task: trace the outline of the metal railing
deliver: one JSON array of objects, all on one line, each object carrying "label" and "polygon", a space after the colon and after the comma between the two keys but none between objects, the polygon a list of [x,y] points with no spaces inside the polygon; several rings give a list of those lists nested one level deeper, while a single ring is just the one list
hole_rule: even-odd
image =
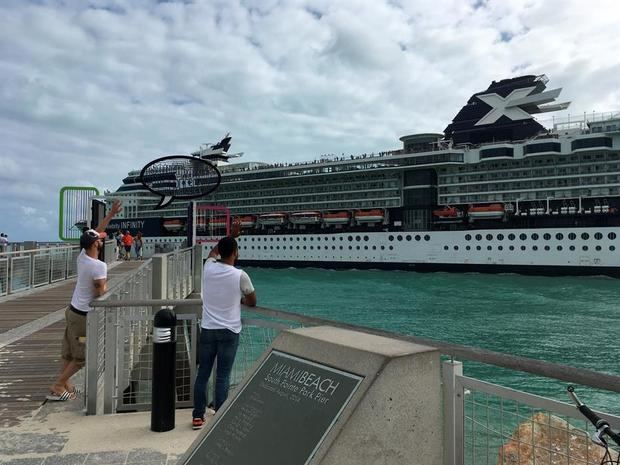
[{"label": "metal railing", "polygon": [[[33,249],[26,249],[15,243],[12,251],[0,253],[0,297],[63,281],[77,276],[77,258],[81,250],[78,245],[70,246],[59,243],[36,244],[37,248]],[[108,264],[114,260],[114,241],[107,241],[105,245],[105,260]]]},{"label": "metal railing", "polygon": [[171,299],[182,299],[189,295],[193,289],[193,283],[192,279],[193,273],[193,257],[194,251],[193,247],[179,250],[166,254],[167,268],[168,277],[167,282],[167,297]]},{"label": "metal railing", "polygon": [[[123,304],[123,312],[115,308],[96,308],[96,304],[102,301],[114,303],[130,299],[150,299],[152,290],[152,264],[150,259],[137,269],[134,273],[112,288],[103,296],[93,302],[93,309],[89,314],[87,320],[87,356],[86,395],[85,400],[88,414],[114,412],[113,400],[119,396],[116,386],[116,379],[118,375],[119,358],[128,357],[130,362],[135,353],[139,353],[149,336],[147,325],[133,322],[149,321],[153,318],[149,307],[135,305],[127,306]],[[116,348],[120,343],[125,350],[120,353]],[[130,332],[125,328],[128,324]]]},{"label": "metal railing", "polygon": [[[133,410],[143,410],[150,407],[152,356],[152,323],[154,312],[162,307],[145,304],[127,304],[127,302],[151,301],[154,287],[165,287],[173,298],[183,299],[193,292],[193,249],[189,248],[154,257],[145,261],[137,270],[125,276],[105,294],[91,303],[93,310],[89,313],[87,321],[87,346],[86,405],[87,414],[108,413]],[[196,313],[177,315],[180,322],[177,332],[178,379],[185,380],[177,388],[179,406],[192,405],[191,384],[195,375]],[[168,271],[164,275],[165,281],[161,281],[162,275],[154,273],[153,259],[164,264]]]},{"label": "metal railing", "polygon": [[77,272],[76,259],[80,251],[78,246],[65,246],[7,252],[0,254],[0,296],[16,293],[75,277]]},{"label": "metal railing", "polygon": [[[444,412],[443,435],[444,464],[449,465],[462,465],[532,463],[550,465],[558,463],[585,464],[595,463],[600,453],[599,448],[587,440],[588,425],[572,405],[468,377],[462,375],[462,363],[446,359],[442,365],[443,405]],[[571,382],[620,393],[620,377],[581,369],[421,338],[269,309],[243,307],[243,329],[231,379],[231,385],[239,384],[255,362],[282,330],[301,326],[329,325],[434,347],[445,356],[507,368],[527,374]],[[93,305],[118,311],[122,308],[147,307],[155,309],[163,307],[176,308],[178,313],[189,317],[185,320],[193,324],[202,302],[198,299],[182,300],[140,300],[120,302],[98,302]],[[177,374],[183,369],[187,375],[180,383],[177,398],[180,406],[191,406],[192,387],[195,374],[196,333],[192,330],[184,350],[190,350],[190,355],[179,363]],[[555,437],[547,443],[536,443],[534,431],[546,430]],[[620,417],[602,414],[616,428],[620,428]],[[535,455],[534,462],[517,461],[528,451]],[[142,403],[133,405],[135,409],[148,409],[150,400],[145,396]],[[150,369],[137,382],[150,385]],[[151,354],[145,350],[143,362],[148,365]],[[130,385],[122,384],[117,391],[128,389]],[[187,331],[187,326],[181,325],[182,331]],[[437,423],[429,423],[429,427],[436,427]],[[188,393],[189,397],[182,397],[181,393]]]}]

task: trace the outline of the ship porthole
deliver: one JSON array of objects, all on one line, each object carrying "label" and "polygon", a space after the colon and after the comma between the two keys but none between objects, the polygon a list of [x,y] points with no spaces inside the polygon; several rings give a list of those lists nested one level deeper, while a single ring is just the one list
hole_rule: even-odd
[{"label": "ship porthole", "polygon": [[575,233],[569,233],[568,237],[570,241],[571,240],[575,240],[577,236],[576,235]]},{"label": "ship porthole", "polygon": [[584,232],[584,233],[581,234],[581,239],[584,240],[588,240],[589,238],[589,234]]},{"label": "ship porthole", "polygon": [[616,238],[616,233],[612,232],[611,231],[608,235],[608,239],[613,240],[617,239]]},{"label": "ship porthole", "polygon": [[557,248],[558,251],[562,251],[563,249],[564,248],[560,245],[558,245]]},{"label": "ship porthole", "polygon": [[611,251],[615,251],[615,246],[611,245],[610,247],[609,245],[609,250]]},{"label": "ship porthole", "polygon": [[588,251],[588,246],[584,245],[582,248],[583,251]]},{"label": "ship porthole", "polygon": [[568,248],[572,251],[575,251],[575,246],[572,245]]},{"label": "ship porthole", "polygon": [[556,239],[559,240],[563,240],[563,234],[561,233],[557,233],[556,235]]},{"label": "ship porthole", "polygon": [[446,244],[444,247],[444,250],[449,250],[449,248]]},{"label": "ship porthole", "polygon": [[601,240],[603,236],[602,233],[598,232],[597,233],[596,232],[594,236],[596,238],[594,239]]},{"label": "ship porthole", "polygon": [[425,241],[429,241],[430,240],[430,236],[429,235],[425,235],[424,238]]},{"label": "ship porthole", "polygon": [[550,246],[547,245],[544,247],[545,251],[549,251],[550,250]]}]

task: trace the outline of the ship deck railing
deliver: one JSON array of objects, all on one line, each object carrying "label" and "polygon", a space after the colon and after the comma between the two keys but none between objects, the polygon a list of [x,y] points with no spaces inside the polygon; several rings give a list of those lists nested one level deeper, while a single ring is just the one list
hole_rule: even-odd
[{"label": "ship deck railing", "polygon": [[[428,424],[432,428],[440,428],[443,434],[441,445],[446,465],[509,463],[519,451],[534,450],[538,457],[537,463],[578,463],[575,454],[586,455],[586,463],[594,463],[599,449],[585,437],[591,430],[573,405],[563,402],[564,387],[570,383],[613,393],[620,393],[620,376],[449,343],[441,341],[261,307],[242,307],[244,327],[231,381],[232,387],[239,385],[261,355],[281,331],[300,327],[329,325],[433,347],[442,354],[443,418],[441,424]],[[190,248],[148,260],[120,285],[92,304],[95,311],[89,316],[85,407],[88,415],[150,409],[152,354],[152,316],[161,308],[174,308],[178,317],[177,336],[177,407],[191,407],[196,366],[196,343],[202,304],[198,294],[200,273],[198,248]],[[520,430],[529,426],[528,431],[548,430],[567,438],[563,443],[534,443],[534,436],[520,436]],[[556,388],[556,400],[528,391],[528,386],[542,377]],[[518,386],[504,386],[491,381],[508,370],[517,374]],[[620,417],[599,411],[616,429],[620,429]],[[478,379],[469,372],[480,366],[486,367],[487,379]],[[576,443],[581,444],[578,452],[575,448]]]}]

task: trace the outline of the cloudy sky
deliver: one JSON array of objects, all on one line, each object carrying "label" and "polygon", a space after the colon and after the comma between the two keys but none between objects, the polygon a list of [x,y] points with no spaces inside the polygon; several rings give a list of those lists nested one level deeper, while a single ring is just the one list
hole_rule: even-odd
[{"label": "cloudy sky", "polygon": [[0,229],[12,240],[57,240],[58,192],[63,185],[82,185],[115,190],[129,170],[139,168],[160,155],[191,152],[204,142],[216,141],[230,130],[233,136],[232,152],[244,152],[243,161],[289,162],[314,159],[325,153],[360,153],[398,148],[400,135],[426,131],[441,132],[472,93],[486,89],[490,81],[525,74],[547,73],[552,87],[563,87],[563,100],[572,100],[571,113],[620,110],[620,36],[618,32],[619,0],[289,0],[162,1],[148,0],[1,0],[0,7]]}]

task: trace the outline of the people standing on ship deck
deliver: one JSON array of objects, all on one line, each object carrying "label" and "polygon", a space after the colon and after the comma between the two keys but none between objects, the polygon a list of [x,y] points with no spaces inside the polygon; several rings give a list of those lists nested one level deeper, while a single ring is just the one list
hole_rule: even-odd
[{"label": "people standing on ship deck", "polygon": [[127,230],[123,236],[122,238],[122,242],[125,250],[125,255],[124,259],[126,260],[130,260],[131,256],[131,250],[133,242],[133,238],[131,235],[129,230]]},{"label": "people standing on ship deck", "polygon": [[111,220],[121,209],[120,201],[115,201],[110,211],[96,228],[87,230],[81,235],[80,242],[81,251],[77,259],[77,280],[70,305],[65,312],[66,327],[62,344],[62,364],[60,373],[50,388],[50,392],[47,396],[47,400],[62,401],[75,399],[77,394],[75,387],[69,381],[85,364],[86,321],[88,312],[91,311],[90,302],[95,298],[104,294],[107,290],[107,264],[98,259],[99,253],[103,247],[106,236],[105,229]]},{"label": "people standing on ship deck", "polygon": [[4,233],[0,233],[0,253],[3,252],[8,251],[8,238]]},{"label": "people standing on ship deck", "polygon": [[[203,269],[202,286],[203,312],[202,312],[199,354],[199,367],[194,386],[194,408],[192,414],[192,429],[200,429],[204,426],[207,401],[206,389],[214,362],[217,357],[214,408],[216,412],[227,399],[231,373],[239,342],[239,335],[242,329],[241,318],[241,304],[256,306],[256,294],[249,276],[242,270],[235,268],[234,264],[239,255],[238,247],[235,237],[239,236],[241,228],[240,222],[236,219],[230,236],[222,238],[209,254]],[[219,254],[220,260],[215,259]]]}]

